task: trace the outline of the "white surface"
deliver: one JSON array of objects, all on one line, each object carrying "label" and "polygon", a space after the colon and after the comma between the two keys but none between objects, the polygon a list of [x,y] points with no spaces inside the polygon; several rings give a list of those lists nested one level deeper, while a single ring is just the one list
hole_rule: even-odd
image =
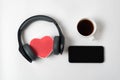
[{"label": "white surface", "polygon": [[[1,42],[0,65],[0,76],[1,80],[120,80],[120,47],[120,36],[119,38],[120,30],[120,0],[1,0],[1,6],[0,10],[1,18],[0,30]],[[64,55],[54,56],[50,57],[46,59],[36,61],[31,64],[26,61],[23,57],[18,51],[17,35],[17,31],[21,23],[26,19],[31,16],[35,15],[38,14],[43,14],[48,15],[54,18],[55,18],[62,28],[66,38],[66,43],[65,50],[63,54]],[[101,64],[81,64],[83,63],[76,64],[72,64],[68,62],[68,54],[67,49],[69,45],[103,45],[105,48],[105,62]],[[84,17],[89,17],[96,21],[98,28],[97,26],[97,31],[95,35],[97,41],[91,41],[86,38],[81,37],[79,33],[77,31],[76,26],[79,20]],[[28,42],[34,37],[41,37],[45,34],[49,34],[53,36],[57,33],[56,28],[50,24],[44,24],[45,22],[43,23],[39,22],[32,25],[31,26],[33,27],[29,27],[26,32],[25,39],[26,37],[26,42]],[[42,26],[44,25],[45,27]]]}]

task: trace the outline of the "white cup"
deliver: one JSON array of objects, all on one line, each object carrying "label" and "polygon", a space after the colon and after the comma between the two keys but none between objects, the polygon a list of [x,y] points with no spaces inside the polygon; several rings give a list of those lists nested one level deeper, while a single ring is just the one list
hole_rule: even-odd
[{"label": "white cup", "polygon": [[93,19],[87,18],[82,18],[79,22],[77,26],[77,29],[80,34],[84,37],[91,39],[89,40],[94,40],[95,39],[94,36],[95,33],[97,28],[95,21],[91,20]]}]

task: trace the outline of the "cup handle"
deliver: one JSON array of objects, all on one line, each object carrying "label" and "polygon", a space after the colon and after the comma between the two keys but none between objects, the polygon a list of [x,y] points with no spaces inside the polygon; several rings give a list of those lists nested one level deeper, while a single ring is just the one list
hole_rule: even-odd
[{"label": "cup handle", "polygon": [[92,36],[88,38],[92,41],[96,39],[94,38],[96,37]]}]

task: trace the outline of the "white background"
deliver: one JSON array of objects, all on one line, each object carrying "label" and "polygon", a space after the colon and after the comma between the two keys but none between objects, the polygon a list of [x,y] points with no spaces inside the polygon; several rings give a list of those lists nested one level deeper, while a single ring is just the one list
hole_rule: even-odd
[{"label": "white background", "polygon": [[[120,30],[120,0],[1,0],[0,3],[0,45],[0,80],[120,80],[120,36],[119,38]],[[35,15],[39,15],[37,14],[42,14],[50,16],[57,20],[61,28],[62,29],[66,39],[66,43],[65,48],[63,55],[61,55],[55,56],[55,55],[45,59],[40,59],[32,63],[32,64],[27,62],[19,52],[18,50],[17,33],[19,27],[23,21],[29,17]],[[101,45],[105,47],[105,62],[100,64],[98,63],[90,63],[88,64],[84,63],[72,64],[68,62],[68,53],[67,48],[71,45]],[[40,38],[45,35],[50,35],[53,37],[58,34],[56,29],[53,24],[45,22],[35,22],[37,23],[33,23],[30,27],[26,29],[24,38],[25,36],[26,43],[29,43],[32,38],[36,37]],[[77,31],[76,27],[79,20],[84,17],[88,17],[91,18],[96,22],[97,26],[97,30],[95,36],[96,40],[95,41],[91,41],[87,38],[83,38]]]}]

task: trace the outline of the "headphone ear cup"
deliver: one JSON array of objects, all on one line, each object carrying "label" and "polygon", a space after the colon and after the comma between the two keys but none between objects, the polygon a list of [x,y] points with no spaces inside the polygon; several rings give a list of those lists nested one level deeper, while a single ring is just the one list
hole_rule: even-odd
[{"label": "headphone ear cup", "polygon": [[31,47],[27,44],[26,43],[23,47],[25,52],[32,61],[36,59],[37,57],[34,53]]},{"label": "headphone ear cup", "polygon": [[60,40],[59,36],[55,36],[54,39],[54,43],[53,50],[54,54],[58,55],[59,53],[59,38]]}]

